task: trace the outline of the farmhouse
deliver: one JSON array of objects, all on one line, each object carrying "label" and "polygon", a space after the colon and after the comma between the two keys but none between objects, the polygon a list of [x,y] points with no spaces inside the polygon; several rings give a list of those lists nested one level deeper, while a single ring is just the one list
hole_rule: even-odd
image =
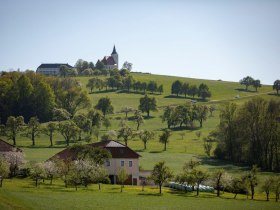
[{"label": "farmhouse", "polygon": [[65,66],[69,68],[73,68],[72,66],[66,63],[67,64],[61,63],[50,63],[46,64],[42,64],[37,68],[36,73],[40,73],[45,75],[49,75],[56,76],[60,75],[60,67],[64,65]]},{"label": "farmhouse", "polygon": [[106,70],[114,69],[118,69],[118,52],[117,54],[116,49],[114,45],[113,50],[111,54],[111,56],[104,56],[104,57],[101,61],[104,65]]},{"label": "farmhouse", "polygon": [[9,152],[22,152],[22,150],[4,141],[0,139],[0,155],[4,155]]},{"label": "farmhouse", "polygon": [[[134,185],[138,185],[140,184],[139,175],[139,159],[140,155],[132,150],[128,147],[116,141],[112,140],[106,140],[108,141],[104,141],[93,143],[94,144],[89,144],[89,146],[102,148],[108,150],[111,154],[112,158],[106,161],[105,166],[105,168],[107,168],[112,185],[118,183],[117,176],[117,175],[119,168],[125,168],[127,173],[129,174],[129,177],[125,184]],[[58,153],[50,159],[55,158],[59,158],[65,160],[70,159],[74,160],[75,158],[71,152],[69,148],[66,149]]]}]

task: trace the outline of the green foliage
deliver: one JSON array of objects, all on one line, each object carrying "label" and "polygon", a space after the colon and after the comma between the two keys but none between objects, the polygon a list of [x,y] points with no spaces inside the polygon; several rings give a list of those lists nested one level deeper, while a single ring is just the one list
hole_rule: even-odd
[{"label": "green foliage", "polygon": [[169,137],[171,136],[171,131],[169,129],[165,129],[161,135],[159,137],[159,141],[164,144],[164,151],[166,151],[166,146],[169,141]]},{"label": "green foliage", "polygon": [[25,130],[25,135],[31,139],[32,141],[32,146],[35,146],[35,137],[39,136],[39,135],[41,131],[41,123],[40,125],[39,121],[37,117],[31,117],[27,125],[26,132]]},{"label": "green foliage", "polygon": [[243,85],[247,86],[246,87],[246,90],[248,90],[248,87],[252,85],[254,80],[252,77],[248,76],[246,77],[244,77],[244,78],[240,80],[240,84]]},{"label": "green foliage", "polygon": [[72,121],[63,121],[65,122],[60,122],[58,126],[58,130],[60,133],[64,138],[66,142],[66,143],[68,147],[71,140],[76,140],[80,131],[79,127]]},{"label": "green foliage", "polygon": [[106,115],[107,114],[112,114],[114,110],[114,107],[112,106],[110,98],[106,97],[102,98],[100,98],[96,106],[94,107],[99,110],[103,113],[104,118]]},{"label": "green foliage", "polygon": [[13,145],[16,145],[16,139],[18,132],[22,131],[23,129],[24,124],[24,120],[23,116],[16,117],[12,116],[9,116],[7,120],[6,125],[4,132],[4,133],[8,138],[13,140]]},{"label": "green foliage", "polygon": [[158,162],[154,167],[152,171],[150,179],[154,181],[159,187],[159,192],[161,195],[162,191],[162,185],[167,181],[173,177],[173,175],[168,166],[166,166],[164,161],[160,162]]},{"label": "green foliage", "polygon": [[3,158],[0,158],[0,187],[2,187],[4,178],[7,178],[9,174],[9,165],[7,161]]},{"label": "green foliage", "polygon": [[130,137],[131,138],[133,135],[133,131],[130,127],[126,126],[122,127],[118,130],[118,138],[123,138],[125,142],[126,147],[127,145],[127,143]]},{"label": "green foliage", "polygon": [[147,148],[147,142],[152,139],[154,138],[155,134],[153,131],[143,130],[141,130],[139,134],[140,139],[143,141],[144,145],[144,150],[148,149]]},{"label": "green foliage", "polygon": [[276,90],[278,96],[279,93],[280,87],[280,80],[275,80],[273,86],[273,90]]},{"label": "green foliage", "polygon": [[123,168],[119,168],[117,174],[118,182],[121,183],[121,192],[123,192],[124,182],[128,179],[128,175],[125,169],[126,168],[121,167]]},{"label": "green foliage", "polygon": [[156,111],[157,109],[157,103],[155,97],[151,98],[146,95],[144,97],[140,98],[140,102],[139,109],[140,110],[147,113],[147,117],[151,116],[150,115],[150,111]]}]

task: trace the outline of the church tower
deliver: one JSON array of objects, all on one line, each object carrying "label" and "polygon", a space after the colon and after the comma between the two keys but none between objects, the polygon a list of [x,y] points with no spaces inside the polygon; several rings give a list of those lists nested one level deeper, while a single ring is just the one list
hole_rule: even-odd
[{"label": "church tower", "polygon": [[113,53],[112,51],[111,55],[113,58],[117,66],[118,69],[118,63],[119,65],[118,60],[118,52],[117,54],[115,46],[114,44]]}]

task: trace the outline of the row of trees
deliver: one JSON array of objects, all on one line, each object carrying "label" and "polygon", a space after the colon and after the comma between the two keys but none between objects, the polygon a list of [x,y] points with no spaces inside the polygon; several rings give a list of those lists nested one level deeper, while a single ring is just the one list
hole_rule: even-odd
[{"label": "row of trees", "polygon": [[176,94],[176,96],[183,95],[184,95],[186,99],[187,95],[191,96],[193,99],[196,95],[204,100],[207,98],[211,97],[211,91],[210,93],[209,88],[206,84],[202,83],[201,83],[198,88],[196,85],[192,85],[186,82],[184,82],[184,83],[179,80],[177,80],[173,82],[171,88],[171,92],[172,94]]},{"label": "row of trees", "polygon": [[108,88],[111,88],[111,90],[115,90],[114,89],[118,90],[122,89],[127,91],[130,92],[132,88],[135,92],[143,92],[145,95],[146,91],[148,91],[153,94],[153,93],[157,92],[161,94],[163,91],[163,85],[159,85],[154,81],[145,82],[135,81],[133,77],[129,73],[126,69],[123,69],[119,71],[117,70],[111,70],[110,73],[110,77],[104,80],[96,77],[90,78],[86,86],[90,91],[92,94],[94,89],[98,89],[100,91],[104,89],[108,90]]},{"label": "row of trees", "polygon": [[209,107],[205,105],[201,105],[189,103],[184,104],[186,105],[180,105],[175,107],[169,106],[166,107],[162,116],[162,121],[167,123],[167,127],[170,128],[174,128],[178,127],[181,128],[184,126],[187,128],[194,128],[194,122],[197,121],[199,122],[201,128],[203,126],[203,122],[208,119],[208,113],[210,109],[211,113],[216,109],[212,106]]},{"label": "row of trees", "polygon": [[280,102],[273,100],[267,100],[260,98],[254,98],[240,106],[234,103],[227,103],[220,107],[220,123],[215,131],[211,133],[209,137],[218,142],[217,147],[214,152],[217,158],[229,160],[235,163],[255,164],[263,169],[275,171],[279,171],[280,169],[279,153],[280,149]]}]

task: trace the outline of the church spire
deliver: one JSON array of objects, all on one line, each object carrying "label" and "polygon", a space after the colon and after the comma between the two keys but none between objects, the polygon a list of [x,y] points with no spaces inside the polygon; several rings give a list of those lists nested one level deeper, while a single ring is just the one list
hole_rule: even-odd
[{"label": "church spire", "polygon": [[113,53],[112,51],[111,56],[113,54],[117,54],[116,49],[114,44]]}]

